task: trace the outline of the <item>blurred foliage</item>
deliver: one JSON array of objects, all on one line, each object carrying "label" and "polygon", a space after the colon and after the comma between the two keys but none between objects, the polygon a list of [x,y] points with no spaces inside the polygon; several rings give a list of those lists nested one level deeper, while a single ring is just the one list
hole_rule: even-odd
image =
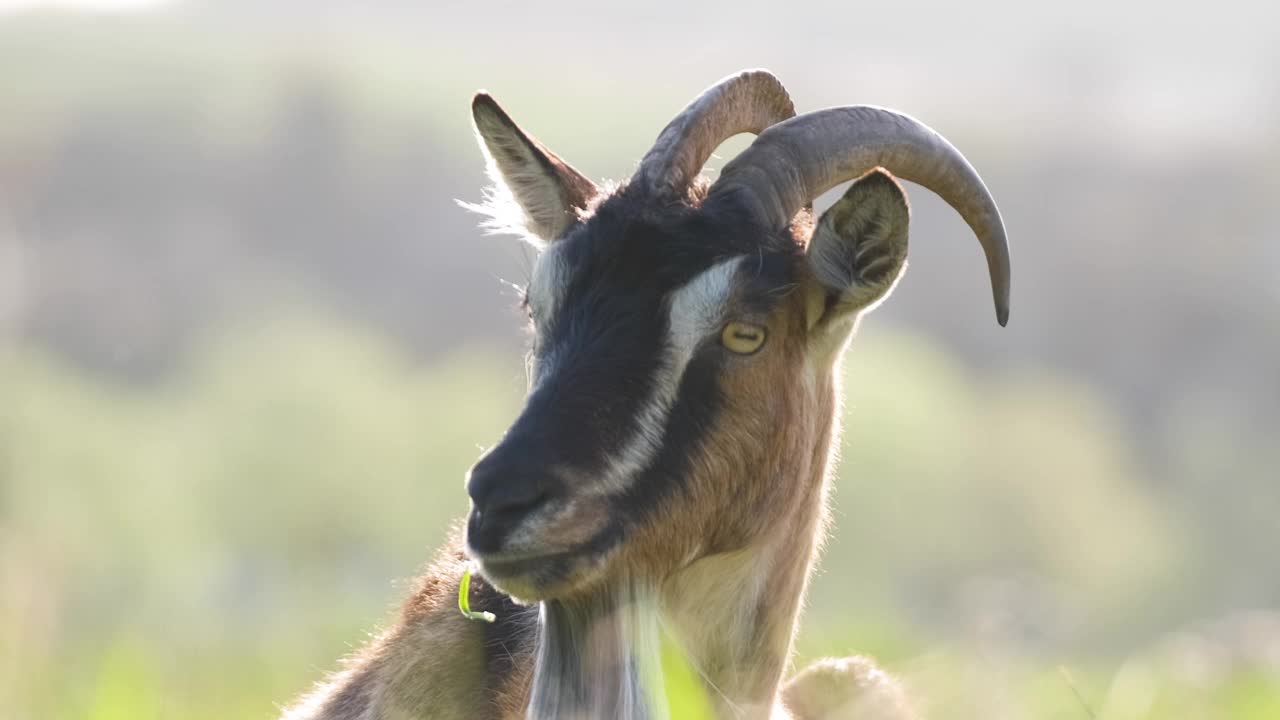
[{"label": "blurred foliage", "polygon": [[1116,633],[1115,625],[1132,624],[1157,593],[1173,590],[1180,557],[1186,556],[1178,517],[1148,487],[1119,420],[1091,389],[1045,375],[982,380],[968,376],[953,360],[921,340],[856,342],[849,355],[842,492],[837,497],[837,534],[831,552],[849,578],[888,578],[859,591],[860,597],[890,588],[897,592],[881,599],[884,607],[907,607],[954,622],[956,612],[1001,605],[1018,617],[1001,619],[1001,624],[1020,624],[1023,636],[1051,634],[1057,643],[1079,635],[1083,625]]},{"label": "blurred foliage", "polygon": [[[315,678],[390,610],[408,578],[466,508],[461,474],[518,409],[524,379],[516,357],[466,349],[426,365],[412,362],[387,339],[313,313],[286,313],[198,341],[182,369],[160,386],[127,388],[92,377],[32,348],[12,348],[0,363],[0,459],[0,647],[6,648],[0,703],[22,718],[264,717]],[[805,657],[867,650],[887,659],[930,694],[989,704],[985,688],[999,686],[1014,717],[1051,717],[1074,700],[1067,687],[1041,676],[1071,650],[1140,618],[1155,597],[1178,590],[1179,514],[1145,491],[1102,403],[1085,389],[1045,377],[992,381],[974,378],[925,341],[868,329],[850,354],[847,371],[846,437],[834,533],[800,642]],[[1127,666],[1115,682],[1141,671],[1143,709],[1103,717],[1181,717],[1164,708],[1231,703],[1233,717],[1262,717],[1280,704],[1274,675],[1230,674],[1201,689],[1146,667]],[[1095,683],[1091,697],[1129,708],[1136,704]],[[1081,661],[1105,669],[1108,655],[1084,650]],[[951,616],[950,635],[929,622]]]}]

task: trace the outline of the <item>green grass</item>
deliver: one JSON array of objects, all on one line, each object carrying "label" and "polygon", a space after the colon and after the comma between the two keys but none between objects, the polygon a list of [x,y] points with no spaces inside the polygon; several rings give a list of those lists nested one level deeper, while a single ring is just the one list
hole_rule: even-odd
[{"label": "green grass", "polygon": [[[956,654],[916,656],[891,668],[904,677],[930,718],[952,720],[1002,717],[1017,720],[1272,720],[1280,715],[1280,680],[1256,671],[1231,672],[1210,682],[1132,663],[1108,670],[1072,664],[1069,681],[1059,667],[1027,660],[1012,662]],[[277,705],[288,701],[318,677],[319,669],[333,667],[333,653],[307,655],[290,648],[267,654],[250,653],[229,643],[215,648],[193,648],[178,640],[177,647],[163,648],[124,635],[105,647],[84,649],[89,655],[76,664],[84,668],[25,689],[23,703],[11,718],[53,720],[148,720],[164,718],[269,718],[278,714]],[[675,645],[664,646],[665,700],[675,719],[698,720],[713,717],[709,699]],[[848,638],[847,648],[856,646],[856,638]]]}]

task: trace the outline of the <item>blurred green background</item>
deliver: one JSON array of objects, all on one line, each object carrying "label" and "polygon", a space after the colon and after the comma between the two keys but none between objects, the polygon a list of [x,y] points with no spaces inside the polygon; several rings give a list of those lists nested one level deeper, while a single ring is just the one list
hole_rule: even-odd
[{"label": "blurred green background", "polygon": [[[453,199],[476,200],[484,183],[466,112],[471,91],[489,88],[531,132],[595,178],[624,178],[667,119],[710,82],[742,67],[769,66],[787,83],[801,110],[855,101],[901,108],[940,129],[973,160],[1002,204],[1014,245],[1015,293],[1010,328],[992,322],[980,253],[959,218],[929,193],[913,187],[913,265],[893,298],[866,322],[846,361],[845,428],[834,529],[803,625],[802,656],[872,652],[909,682],[934,718],[1275,719],[1280,711],[1280,329],[1280,52],[1274,42],[1280,9],[1226,0],[1208,18],[1153,2],[1082,2],[1048,8],[1011,2],[783,7],[775,3],[531,3],[145,2],[8,0],[0,11],[0,717],[23,719],[269,718],[389,617],[411,577],[466,508],[463,471],[516,413],[523,392],[522,333],[508,282],[524,283],[530,257],[514,239],[485,237]],[[713,167],[746,143],[728,142]]]}]

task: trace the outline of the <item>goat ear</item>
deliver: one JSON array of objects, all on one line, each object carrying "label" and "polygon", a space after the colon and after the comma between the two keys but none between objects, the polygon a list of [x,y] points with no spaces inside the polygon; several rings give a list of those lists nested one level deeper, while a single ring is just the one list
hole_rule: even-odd
[{"label": "goat ear", "polygon": [[[472,111],[476,131],[486,156],[489,174],[498,190],[481,211],[490,215],[501,229],[521,229],[546,242],[556,239],[577,219],[579,211],[585,209],[598,192],[595,184],[523,131],[489,94],[481,92],[473,98]],[[507,222],[501,209],[493,207],[508,194],[519,207],[521,218],[515,222]]]},{"label": "goat ear", "polygon": [[851,318],[871,308],[888,295],[905,268],[908,244],[909,206],[904,192],[893,175],[878,167],[855,181],[842,198],[821,215],[808,246],[808,261],[818,287],[814,288],[809,302],[808,319],[811,328],[820,323],[827,327],[843,318]]}]

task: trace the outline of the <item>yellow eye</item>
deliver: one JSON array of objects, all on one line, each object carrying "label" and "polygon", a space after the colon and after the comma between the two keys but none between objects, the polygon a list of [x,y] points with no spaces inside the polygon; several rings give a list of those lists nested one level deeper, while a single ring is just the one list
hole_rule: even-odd
[{"label": "yellow eye", "polygon": [[766,338],[766,329],[761,326],[739,322],[730,322],[723,330],[721,339],[724,346],[731,351],[737,354],[746,355],[752,354],[759,350]]}]

